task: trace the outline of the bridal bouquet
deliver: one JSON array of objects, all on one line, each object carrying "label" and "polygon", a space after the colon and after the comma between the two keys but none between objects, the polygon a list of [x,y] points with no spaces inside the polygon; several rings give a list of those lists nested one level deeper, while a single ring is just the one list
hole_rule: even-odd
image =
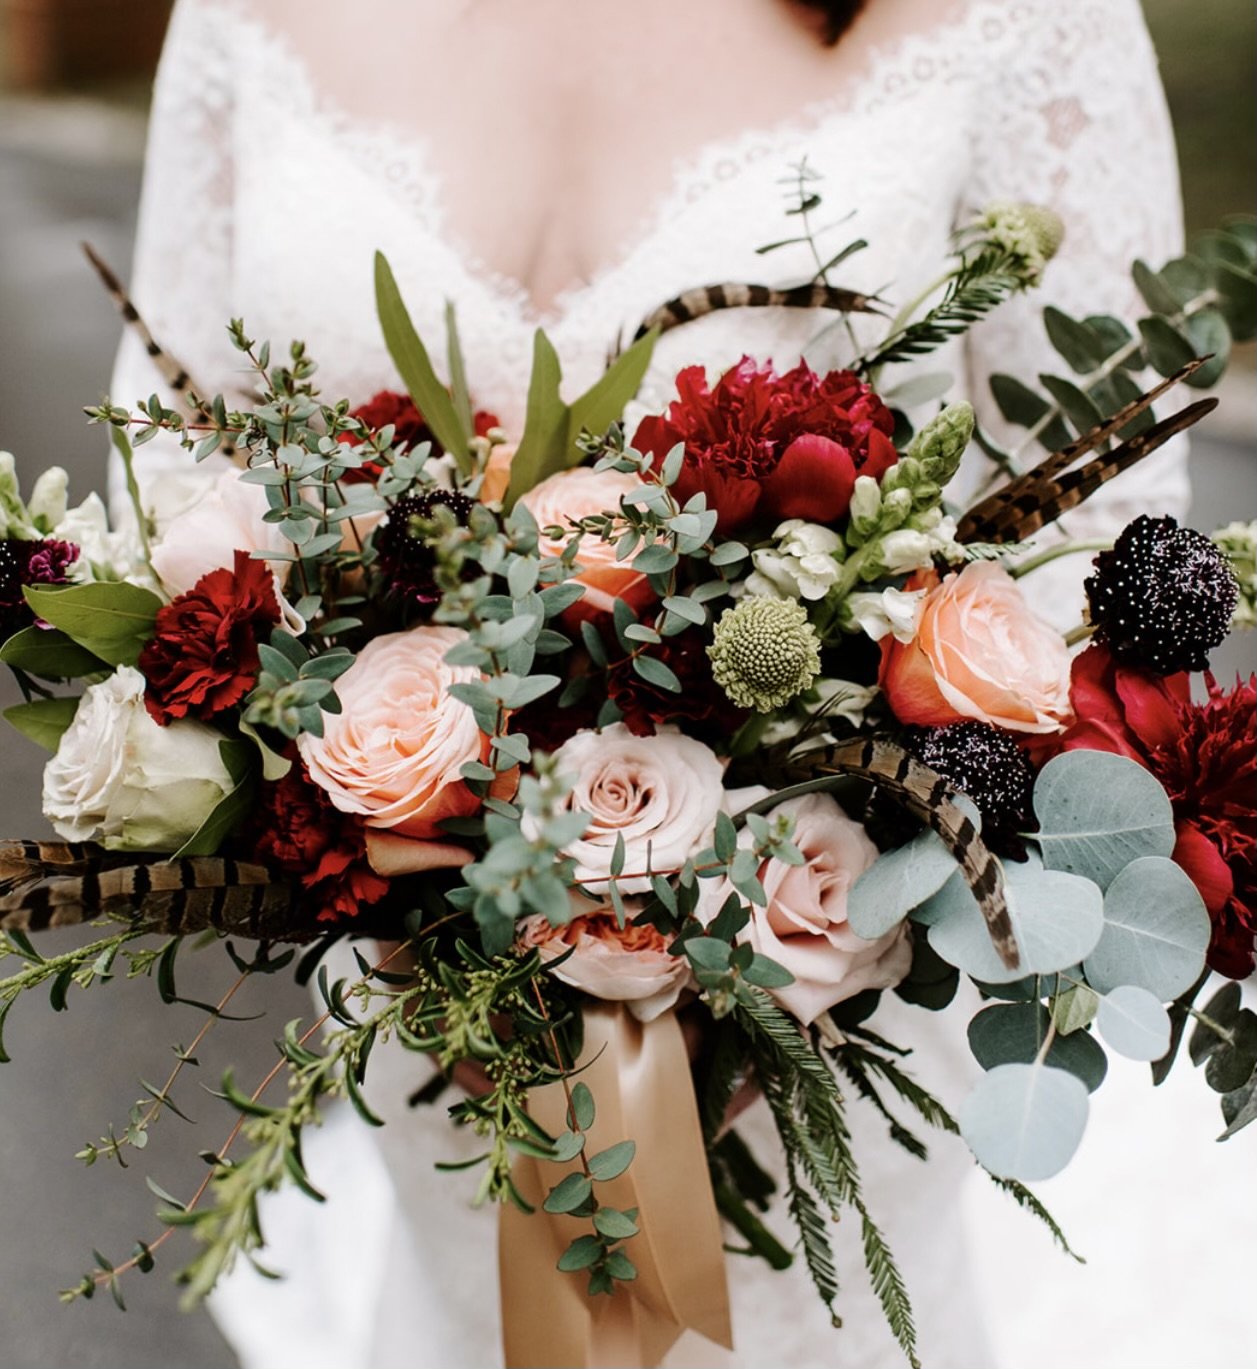
[{"label": "bridal bouquet", "polygon": [[[1001,204],[964,234],[947,275],[842,371],[743,360],[719,377],[682,369],[666,411],[624,419],[660,332],[717,306],[809,305],[878,318],[882,301],[815,279],[789,291],[725,283],[670,301],[585,395],[561,399],[559,357],[539,332],[524,431],[511,436],[473,406],[452,313],[442,382],[382,258],[375,275],[381,324],[406,391],[327,403],[300,343],[279,363],[235,321],[230,332],[261,393],[245,412],[191,391],[187,410],[101,405],[133,497],[132,520],[112,531],[96,498],[67,509],[64,475],[50,470],[23,502],[10,463],[0,469],[0,653],[28,695],[7,717],[48,750],[43,806],[62,841],[0,844],[0,950],[20,967],[0,982],[0,1019],[24,992],[45,986],[59,1009],[72,989],[147,974],[171,1003],[184,948],[220,944],[244,976],[290,970],[316,985],[326,1011],[285,1029],[276,1070],[256,1089],[222,1083],[241,1120],[190,1200],[163,1194],[165,1233],[116,1264],[103,1258],[66,1297],[113,1291],[179,1227],[197,1243],[180,1276],[194,1298],[262,1244],[258,1202],[284,1183],[320,1196],[300,1143],[328,1097],[343,1096],[374,1124],[362,1081],[383,1038],[438,1062],[429,1102],[457,1065],[476,1065],[480,1083],[448,1112],[484,1140],[476,1198],[502,1201],[507,1363],[582,1363],[597,1338],[633,1333],[643,1363],[656,1364],[685,1325],[729,1343],[720,1218],[746,1249],[782,1268],[800,1257],[831,1308],[839,1288],[828,1223],[853,1208],[874,1282],[896,1337],[915,1354],[909,1297],[865,1200],[843,1112],[850,1091],[883,1113],[891,1141],[926,1155],[905,1117],[962,1135],[992,1178],[1064,1237],[1023,1184],[1058,1172],[1078,1145],[1110,1049],[1168,1073],[1185,1032],[1232,1135],[1257,1115],[1257,1016],[1239,1004],[1257,929],[1254,678],[1228,687],[1208,673],[1209,651],[1255,614],[1254,523],[1206,536],[1149,510],[1107,545],[1073,543],[1051,524],[1213,406],[1205,399],[1160,419],[1150,407],[1178,382],[1207,387],[1222,373],[1231,336],[1252,337],[1257,234],[1236,221],[1160,271],[1134,268],[1150,313],[1136,324],[1046,311],[1047,331],[1074,377],[991,378],[998,405],[1029,433],[1020,453],[1002,450],[937,378],[890,384],[890,372],[961,333],[1008,295],[1035,285],[1060,236],[1049,212]],[[911,1078],[910,1041],[887,1042],[869,1022],[883,992],[933,1011],[949,1004],[963,975],[983,993],[967,1039],[986,1074],[954,1113]],[[164,433],[218,467],[190,508],[154,526],[132,471],[132,448]],[[764,1094],[781,1140],[791,1233],[764,1219],[776,1183],[740,1137],[730,1103],[749,1085]],[[1023,581],[1068,554],[1093,556],[1073,630],[1063,635],[1029,608]],[[188,1050],[168,1083],[82,1156],[123,1159],[168,1107]],[[948,485],[973,442],[996,462],[997,485],[966,510],[949,504]],[[46,958],[30,939],[39,929],[98,921],[96,938]],[[358,972],[334,980],[323,957],[336,940],[353,942]],[[1210,970],[1230,981],[1197,1010]],[[1149,365],[1165,378],[1146,393],[1135,379]]]}]

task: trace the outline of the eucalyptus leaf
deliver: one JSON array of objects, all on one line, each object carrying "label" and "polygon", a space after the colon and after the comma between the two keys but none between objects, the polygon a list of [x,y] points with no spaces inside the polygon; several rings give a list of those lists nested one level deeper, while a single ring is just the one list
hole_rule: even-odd
[{"label": "eucalyptus leaf", "polygon": [[1203,366],[1187,379],[1186,384],[1196,388],[1209,388],[1220,380],[1228,364],[1231,348],[1231,333],[1224,317],[1217,309],[1205,309],[1191,316],[1185,324],[1187,337],[1196,355],[1212,357]]},{"label": "eucalyptus leaf", "polygon": [[901,847],[883,853],[859,877],[848,895],[847,910],[849,925],[856,935],[874,941],[900,923],[911,911],[927,901],[957,872],[956,860],[935,832],[925,830]]},{"label": "eucalyptus leaf", "polygon": [[1111,1048],[1132,1059],[1152,1062],[1160,1058],[1168,1051],[1171,1030],[1169,1016],[1162,1004],[1148,991],[1133,985],[1120,985],[1101,998],[1096,1019],[1097,1029]]},{"label": "eucalyptus leaf", "polygon": [[1075,373],[1087,375],[1104,361],[1106,355],[1104,341],[1087,324],[1077,321],[1052,305],[1044,309],[1044,322],[1049,339],[1053,346]]},{"label": "eucalyptus leaf", "polygon": [[1221,1100],[1223,1116],[1227,1124],[1226,1130],[1216,1139],[1226,1140],[1257,1119],[1257,1074],[1247,1084],[1224,1095]]},{"label": "eucalyptus leaf", "polygon": [[[993,1004],[983,1009],[970,1021],[967,1033],[970,1047],[979,1064],[989,1070],[1008,1063],[1032,1063],[1037,1057],[1052,1023],[1049,1012],[1037,1001]],[[1107,1072],[1107,1059],[1101,1045],[1087,1031],[1078,1031],[1067,1036],[1055,1035],[1044,1063],[1076,1075],[1091,1093],[1100,1086]]]},{"label": "eucalyptus leaf", "polygon": [[1257,1014],[1248,1009],[1242,1009],[1238,1015],[1227,1040],[1220,1040],[1216,1048],[1211,1052],[1205,1065],[1205,1080],[1213,1090],[1220,1093],[1229,1093],[1243,1086],[1257,1069]]},{"label": "eucalyptus leaf", "polygon": [[1005,894],[1020,959],[1017,969],[1006,968],[992,945],[986,923],[962,874],[958,871],[926,906],[931,920],[927,934],[932,948],[944,959],[976,979],[994,984],[1014,982],[1029,973],[1047,974],[1068,968],[1081,960],[1094,948],[1103,928],[1103,899],[1096,884],[1071,873],[1044,869],[1036,859],[1005,864]]},{"label": "eucalyptus leaf", "polygon": [[1132,861],[1143,856],[1168,856],[1174,847],[1175,837],[1172,808],[1163,788],[1144,767],[1125,757],[1099,751],[1073,750],[1049,760],[1036,780],[1033,802],[1040,829],[1034,836],[1046,867],[1086,876],[1104,889]]},{"label": "eucalyptus leaf", "polygon": [[1139,321],[1139,328],[1144,344],[1145,351],[1152,366],[1163,376],[1172,376],[1197,355],[1191,340],[1169,323],[1165,318],[1155,315]]},{"label": "eucalyptus leaf", "polygon": [[1014,1063],[1000,1065],[985,1075],[961,1106],[958,1118],[960,1132],[980,1163],[997,1177],[1029,1182],[1050,1178],[1065,1167],[1080,1143],[1088,1115],[1087,1087],[1071,1073],[1044,1065]]},{"label": "eucalyptus leaf", "polygon": [[1140,986],[1164,1004],[1192,986],[1203,966],[1210,935],[1210,920],[1202,898],[1189,877],[1173,860],[1155,855],[1133,861],[1113,880],[1104,897],[1104,930],[1094,950],[1083,960],[1087,982],[1104,995],[1124,984]]}]

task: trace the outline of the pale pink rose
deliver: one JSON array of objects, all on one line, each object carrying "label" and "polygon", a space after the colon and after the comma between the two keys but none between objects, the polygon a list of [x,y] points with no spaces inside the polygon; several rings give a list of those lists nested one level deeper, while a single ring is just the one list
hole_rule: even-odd
[{"label": "pale pink rose", "polygon": [[492,447],[484,470],[479,495],[480,502],[489,503],[499,501],[504,497],[509,486],[512,463],[517,447],[514,443],[499,443]]},{"label": "pale pink rose", "polygon": [[[640,488],[642,483],[630,473],[579,468],[556,473],[520,497],[541,528],[554,525],[568,529],[570,520],[619,511],[621,498]],[[645,575],[634,570],[628,561],[616,561],[615,540],[603,541],[593,534],[583,536],[576,559],[581,572],[574,578],[586,587],[585,595],[571,608],[571,615],[586,618],[613,611],[615,599],[624,599],[638,610],[654,597]],[[542,557],[558,557],[570,539],[553,539],[542,536],[538,547]]]},{"label": "pale pink rose", "polygon": [[909,588],[928,588],[914,639],[906,643],[884,637],[880,684],[896,716],[903,722],[936,726],[971,719],[1027,734],[1061,731],[1072,719],[1069,652],[1058,630],[1032,613],[1014,578],[993,562],[973,562],[939,580],[932,574],[913,578]]},{"label": "pale pink rose", "polygon": [[[618,837],[624,842],[623,877],[616,882],[624,893],[646,892],[651,885],[646,871],[665,872],[677,871],[694,852],[709,844],[723,799],[721,762],[707,746],[672,729],[663,727],[653,736],[637,737],[621,722],[599,731],[578,732],[554,753],[559,774],[576,778],[567,803],[571,810],[589,814],[592,820],[584,835],[563,851],[576,862],[575,879],[593,892],[606,892]],[[525,817],[524,835],[535,836],[535,823]]]},{"label": "pale pink rose", "polygon": [[620,929],[614,907],[572,894],[572,903],[577,914],[564,926],[554,928],[544,916],[529,917],[520,924],[518,942],[522,949],[538,948],[543,961],[552,961],[572,951],[565,961],[551,971],[558,979],[601,1001],[625,1002],[634,1016],[647,1023],[674,1006],[683,990],[693,985],[687,958],[669,954],[666,937],[651,925],[635,926],[630,920],[640,909],[639,901],[625,901],[626,925]]},{"label": "pale pink rose", "polygon": [[[814,794],[782,803],[767,815],[770,820],[783,813],[795,819],[793,840],[805,859],[800,866],[769,859],[757,871],[767,897],[767,907],[751,905],[751,918],[739,938],[795,975],[794,983],[771,991],[785,1009],[807,1026],[831,1007],[866,990],[889,988],[901,981],[911,966],[911,947],[905,923],[872,942],[857,935],[847,923],[847,897],[856,880],[875,860],[879,852],[860,824],[848,817],[838,803],[828,794]],[[733,888],[723,881],[709,893],[705,889],[701,909],[714,917]]]},{"label": "pale pink rose", "polygon": [[[264,487],[240,481],[240,472],[234,468],[222,471],[191,506],[180,512],[166,526],[152,550],[152,566],[165,588],[173,597],[190,590],[205,573],[234,565],[234,551],[292,551],[292,547],[275,524],[262,521],[269,508]],[[288,563],[271,562],[279,587],[285,583],[289,569]]]},{"label": "pale pink rose", "polygon": [[381,636],[368,643],[336,684],[343,712],[324,715],[324,737],[303,733],[297,743],[311,779],[323,788],[338,810],[361,815],[367,827],[389,829],[403,836],[426,839],[442,836],[438,823],[445,818],[471,816],[481,805],[459,774],[466,762],[486,760],[490,746],[467,705],[449,696],[450,685],[479,678],[475,668],[447,666],[445,653],[467,638],[462,629],[425,625],[406,632]]}]

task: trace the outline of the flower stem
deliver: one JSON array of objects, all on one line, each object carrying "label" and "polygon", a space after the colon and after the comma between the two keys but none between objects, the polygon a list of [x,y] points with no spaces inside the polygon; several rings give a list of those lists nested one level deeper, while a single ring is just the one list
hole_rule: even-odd
[{"label": "flower stem", "polygon": [[1023,562],[1008,568],[1012,578],[1017,579],[1061,557],[1078,553],[1110,550],[1113,544],[1110,540],[1067,542],[1047,549]]},{"label": "flower stem", "polygon": [[1090,637],[1096,631],[1093,624],[1081,623],[1068,631],[1065,636],[1065,645],[1071,647],[1076,645]]}]

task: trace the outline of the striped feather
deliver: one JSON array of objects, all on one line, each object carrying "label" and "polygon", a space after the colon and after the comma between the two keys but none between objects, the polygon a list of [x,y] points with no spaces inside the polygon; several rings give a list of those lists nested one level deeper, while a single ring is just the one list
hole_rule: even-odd
[{"label": "striped feather", "polygon": [[957,791],[948,781],[899,746],[885,740],[871,738],[841,743],[807,753],[787,768],[792,783],[830,774],[856,774],[889,792],[942,839],[958,863],[982,912],[992,942],[1006,968],[1017,969],[1020,958],[1005,898],[1003,876],[999,860],[987,849],[972,821],[954,801]]},{"label": "striped feather", "polygon": [[727,282],[687,290],[659,307],[642,322],[634,337],[635,342],[655,328],[662,333],[716,311],[729,308],[774,307],[805,309],[828,309],[844,312],[880,313],[878,298],[818,282],[784,289],[754,284]]},{"label": "striped feather", "polygon": [[319,931],[301,911],[298,886],[260,865],[219,857],[164,858],[105,851],[98,847],[54,842],[0,841],[0,929],[33,932],[85,922],[104,915],[146,923],[155,932],[181,935],[212,929],[222,933],[269,941],[305,941]]},{"label": "striped feather", "polygon": [[1170,388],[1195,373],[1208,358],[1197,358],[1101,423],[1012,480],[966,512],[956,529],[959,542],[1019,542],[1080,504],[1104,484],[1163,445],[1169,439],[1195,423],[1217,405],[1215,400],[1202,400],[1139,433],[1107,455],[1100,455],[1075,471],[1069,468],[1104,444],[1147,409]]}]

